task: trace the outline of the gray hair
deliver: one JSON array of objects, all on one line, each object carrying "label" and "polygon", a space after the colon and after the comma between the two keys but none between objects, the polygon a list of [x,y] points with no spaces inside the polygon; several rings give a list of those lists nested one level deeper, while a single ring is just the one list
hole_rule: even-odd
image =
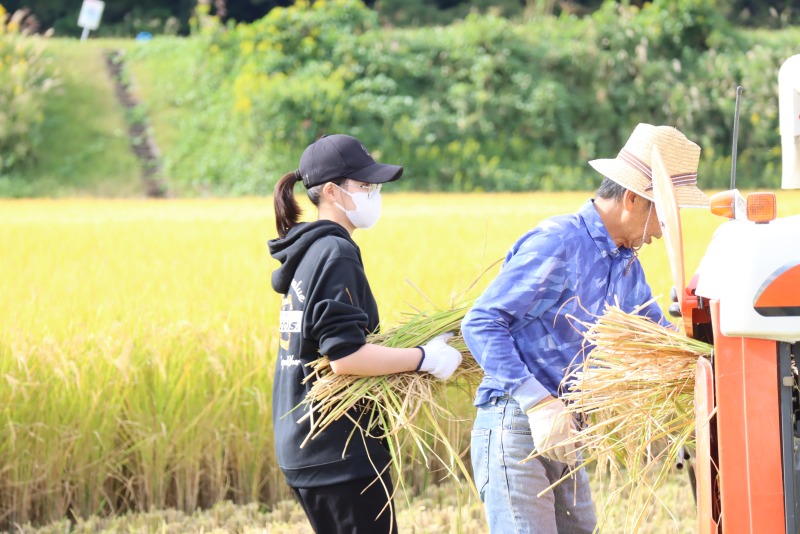
[{"label": "gray hair", "polygon": [[608,200],[614,200],[618,202],[622,200],[625,192],[628,189],[607,177],[605,177],[596,192],[597,197]]}]

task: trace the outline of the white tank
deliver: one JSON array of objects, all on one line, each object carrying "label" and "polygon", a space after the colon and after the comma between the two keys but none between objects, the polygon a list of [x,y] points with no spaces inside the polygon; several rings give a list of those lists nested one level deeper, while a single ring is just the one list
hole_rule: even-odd
[{"label": "white tank", "polygon": [[715,233],[698,268],[697,295],[709,299],[717,299],[720,303],[720,328],[723,335],[734,337],[747,337],[792,342],[800,341],[800,215],[775,220],[764,225],[740,220],[731,220],[721,225]]}]

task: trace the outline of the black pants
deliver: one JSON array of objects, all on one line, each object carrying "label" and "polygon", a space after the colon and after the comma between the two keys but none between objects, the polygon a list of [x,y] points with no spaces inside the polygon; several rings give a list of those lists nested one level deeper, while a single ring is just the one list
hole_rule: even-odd
[{"label": "black pants", "polygon": [[316,534],[395,534],[398,533],[393,503],[387,504],[388,496],[394,492],[390,476],[382,476],[383,484],[373,477],[335,485],[311,488],[292,488],[308,518]]}]

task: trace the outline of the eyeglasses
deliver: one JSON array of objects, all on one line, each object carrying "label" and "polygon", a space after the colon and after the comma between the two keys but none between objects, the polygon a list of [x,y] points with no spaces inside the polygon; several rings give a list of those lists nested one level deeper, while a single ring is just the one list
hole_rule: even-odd
[{"label": "eyeglasses", "polygon": [[351,181],[344,184],[346,185],[356,187],[367,193],[367,197],[370,198],[377,192],[381,191],[382,184],[378,183],[364,184],[359,184]]}]

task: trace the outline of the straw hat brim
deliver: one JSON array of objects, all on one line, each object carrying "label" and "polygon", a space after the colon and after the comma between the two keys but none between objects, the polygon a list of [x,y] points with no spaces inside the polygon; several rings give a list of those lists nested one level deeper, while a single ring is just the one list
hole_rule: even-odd
[{"label": "straw hat brim", "polygon": [[[640,196],[652,201],[654,200],[652,188],[648,189],[651,184],[651,180],[641,172],[635,169],[625,162],[618,159],[596,159],[588,162],[592,167],[604,176]],[[675,195],[679,208],[706,208],[711,204],[708,198],[696,185],[684,185],[675,187]]]}]

